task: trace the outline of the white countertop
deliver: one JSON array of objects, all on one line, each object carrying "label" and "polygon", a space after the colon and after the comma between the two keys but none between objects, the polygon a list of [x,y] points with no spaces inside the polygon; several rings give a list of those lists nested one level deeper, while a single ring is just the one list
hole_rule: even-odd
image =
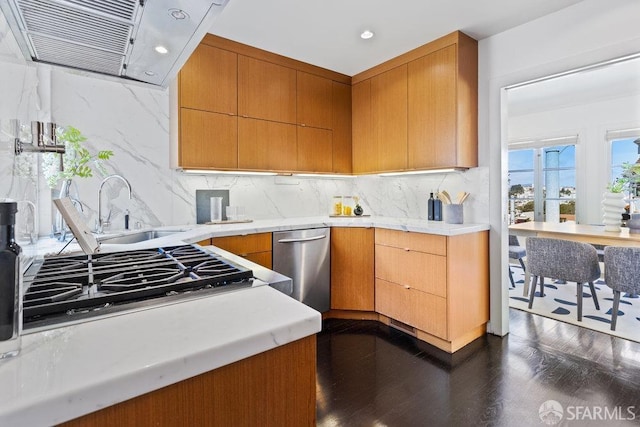
[{"label": "white countertop", "polygon": [[0,362],[0,426],[47,426],[62,422],[228,364],[319,332],[321,328],[321,317],[318,312],[267,286],[261,286],[217,294],[207,297],[42,332],[23,335],[21,355]]},{"label": "white countertop", "polygon": [[[198,224],[158,227],[153,229],[160,230],[177,230],[176,234],[147,241],[133,244],[112,244],[102,243],[102,251],[116,251],[137,249],[167,245],[172,245],[179,241],[187,243],[195,243],[213,237],[219,237],[267,232],[285,231],[308,228],[331,227],[371,227],[450,236],[472,233],[491,229],[488,224],[448,224],[441,221],[429,221],[422,219],[394,218],[373,216],[369,217],[338,217],[320,216],[316,217],[286,218],[259,220],[246,223],[235,223],[210,225]],[[58,252],[64,244],[48,238],[43,238],[37,244],[24,248],[27,255],[39,255]],[[77,244],[71,243],[65,251],[70,252],[76,252],[80,250]],[[142,230],[130,230],[129,234]],[[114,235],[123,233],[114,231]],[[154,242],[151,247],[148,242]]]}]

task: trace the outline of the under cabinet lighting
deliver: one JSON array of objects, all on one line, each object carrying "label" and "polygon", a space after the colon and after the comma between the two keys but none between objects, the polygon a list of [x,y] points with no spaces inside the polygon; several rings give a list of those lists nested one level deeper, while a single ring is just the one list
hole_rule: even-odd
[{"label": "under cabinet lighting", "polygon": [[447,168],[443,169],[438,169],[424,170],[414,171],[396,172],[382,173],[378,174],[379,176],[386,177],[395,176],[416,175],[429,174],[448,173],[460,171],[465,171],[465,168]]},{"label": "under cabinet lighting", "polygon": [[317,178],[338,179],[355,178],[355,176],[353,175],[331,174],[319,174],[303,173],[301,174],[293,174],[294,176],[306,178]]},{"label": "under cabinet lighting", "polygon": [[235,175],[258,176],[274,176],[278,174],[274,172],[265,172],[243,171],[231,171],[209,170],[202,170],[192,169],[184,170],[183,168],[182,172],[186,174],[199,175]]}]

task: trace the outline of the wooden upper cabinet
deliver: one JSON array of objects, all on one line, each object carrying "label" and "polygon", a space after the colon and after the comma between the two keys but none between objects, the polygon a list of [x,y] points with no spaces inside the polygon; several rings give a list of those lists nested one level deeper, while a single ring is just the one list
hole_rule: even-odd
[{"label": "wooden upper cabinet", "polygon": [[333,89],[332,80],[297,70],[297,121],[298,125],[315,127],[326,129],[333,129],[332,123],[333,115],[333,106],[332,99]]},{"label": "wooden upper cabinet", "polygon": [[377,146],[377,162],[379,171],[390,171],[403,170],[407,168],[407,65],[405,64],[375,76],[371,80],[371,106],[372,136]]},{"label": "wooden upper cabinet", "polygon": [[296,125],[239,117],[238,122],[238,165],[239,169],[281,171],[288,172],[297,170],[297,156]]},{"label": "wooden upper cabinet", "polygon": [[333,172],[345,174],[352,172],[352,107],[351,86],[346,84],[336,82],[332,82],[333,94],[332,122],[333,134]]},{"label": "wooden upper cabinet", "polygon": [[287,123],[296,124],[296,70],[265,61],[245,56],[239,54],[238,59],[238,114],[243,117],[248,117]]},{"label": "wooden upper cabinet", "polygon": [[446,165],[456,165],[457,159],[457,134],[456,125],[457,121],[456,78],[456,46],[452,45],[413,61],[408,66],[408,87],[409,91],[408,100],[408,169],[430,168]]},{"label": "wooden upper cabinet", "polygon": [[179,78],[179,105],[183,107],[205,111],[237,115],[237,54],[229,51],[201,44],[196,49],[180,71]]},{"label": "wooden upper cabinet", "polygon": [[226,114],[214,113],[196,110],[180,108],[179,163],[184,168],[213,168],[234,169],[238,167],[237,128],[237,117]]},{"label": "wooden upper cabinet", "polygon": [[297,159],[297,170],[308,172],[333,172],[332,130],[309,127],[297,126],[297,140],[298,144]]},{"label": "wooden upper cabinet", "polygon": [[352,86],[352,167],[353,173],[368,173],[378,171],[377,145],[372,136],[371,86],[371,79],[366,79]]}]

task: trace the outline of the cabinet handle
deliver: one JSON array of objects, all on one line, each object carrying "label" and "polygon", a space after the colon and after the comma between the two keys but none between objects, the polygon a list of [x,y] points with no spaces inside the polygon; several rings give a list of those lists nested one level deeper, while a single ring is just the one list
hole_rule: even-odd
[{"label": "cabinet handle", "polygon": [[408,252],[410,251],[410,248],[406,247],[403,249]]},{"label": "cabinet handle", "polygon": [[409,289],[410,289],[412,288],[408,285],[404,285],[404,288],[408,290]]}]

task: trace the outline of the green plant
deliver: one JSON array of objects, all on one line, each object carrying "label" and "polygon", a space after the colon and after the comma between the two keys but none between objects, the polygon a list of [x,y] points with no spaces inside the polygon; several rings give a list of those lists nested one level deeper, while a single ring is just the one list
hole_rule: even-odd
[{"label": "green plant", "polygon": [[624,191],[628,182],[628,180],[624,178],[618,178],[613,182],[608,184],[607,186],[607,190],[612,193],[620,193]]},{"label": "green plant", "polygon": [[614,193],[620,193],[624,191],[628,191],[634,193],[637,187],[640,186],[640,163],[630,163],[626,162],[622,164],[622,172],[621,177],[617,178],[614,182],[608,184],[607,190]]},{"label": "green plant", "polygon": [[43,170],[48,184],[50,188],[55,188],[60,180],[76,177],[85,178],[93,176],[92,163],[97,170],[106,175],[106,171],[101,162],[110,158],[114,153],[110,150],[103,150],[93,154],[85,147],[81,144],[88,139],[76,128],[72,126],[56,130],[57,139],[59,144],[64,144],[66,148],[63,158],[63,170],[59,171],[59,158],[57,154],[48,153],[43,156]]}]

